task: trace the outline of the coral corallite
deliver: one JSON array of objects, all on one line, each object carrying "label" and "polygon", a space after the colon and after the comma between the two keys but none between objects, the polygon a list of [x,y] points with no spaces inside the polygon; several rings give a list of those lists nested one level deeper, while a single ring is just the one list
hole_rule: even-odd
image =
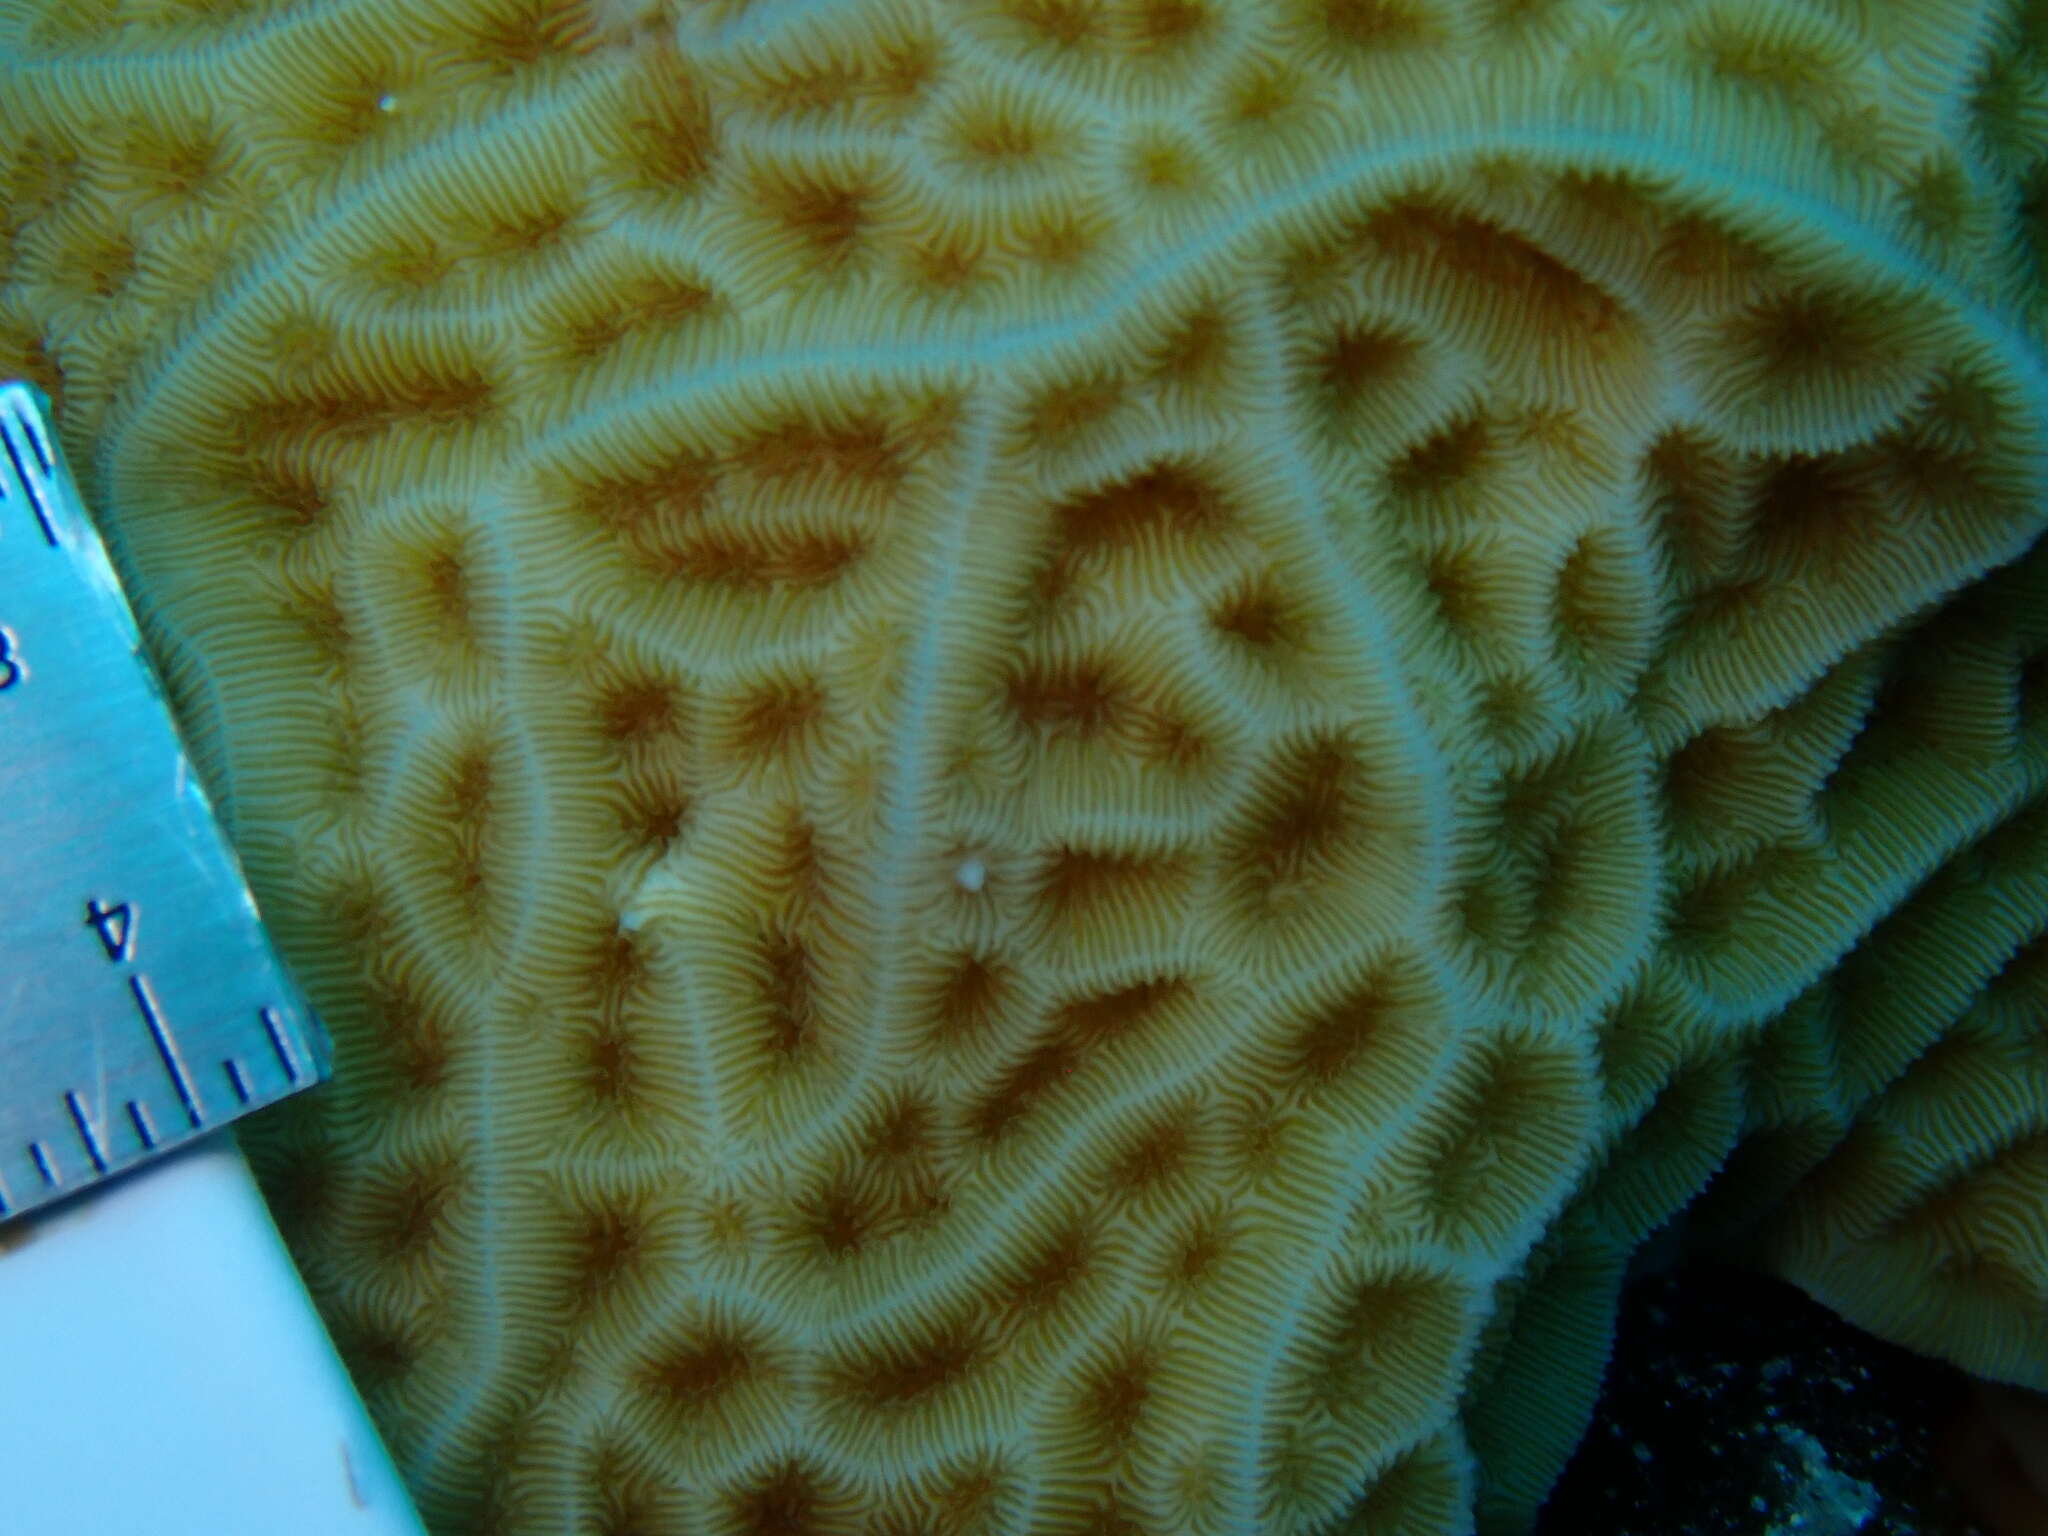
[{"label": "coral corallite", "polygon": [[338,1038],[338,1080],[251,1130],[250,1146],[306,1277],[428,1520],[443,1533],[1508,1532],[1525,1525],[1585,1423],[1629,1255],[1666,1221],[1794,1279],[1861,1324],[1990,1376],[2048,1387],[2048,288],[2048,26],[2038,5],[1932,0],[883,0],[704,0],[0,0],[0,368],[46,385],[266,913]]}]

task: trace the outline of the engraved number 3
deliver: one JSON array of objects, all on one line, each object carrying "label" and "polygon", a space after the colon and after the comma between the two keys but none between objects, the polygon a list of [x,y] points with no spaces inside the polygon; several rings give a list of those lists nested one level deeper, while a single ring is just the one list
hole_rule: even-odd
[{"label": "engraved number 3", "polygon": [[17,643],[15,636],[6,627],[0,627],[0,691],[5,691],[26,678],[26,668],[16,654],[14,648]]}]

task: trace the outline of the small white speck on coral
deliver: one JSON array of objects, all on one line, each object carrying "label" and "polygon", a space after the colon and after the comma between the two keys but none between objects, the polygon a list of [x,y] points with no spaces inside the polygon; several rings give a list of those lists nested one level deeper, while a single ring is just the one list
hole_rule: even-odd
[{"label": "small white speck on coral", "polygon": [[970,893],[978,893],[985,887],[987,872],[984,861],[980,857],[971,856],[962,860],[954,871],[954,882],[960,890]]}]

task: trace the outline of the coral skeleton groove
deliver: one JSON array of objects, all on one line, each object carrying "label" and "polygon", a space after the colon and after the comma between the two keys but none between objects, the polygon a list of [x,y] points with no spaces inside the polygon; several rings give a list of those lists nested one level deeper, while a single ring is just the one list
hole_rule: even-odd
[{"label": "coral skeleton groove", "polygon": [[1523,1531],[1585,1426],[1630,1262],[1659,1228],[1789,1277],[1856,1322],[1982,1375],[2048,1388],[2048,219],[2048,30],[2018,0],[1460,3],[1456,0],[253,0],[0,0],[0,367],[48,388],[178,711],[273,928],[338,1039],[337,1080],[252,1128],[246,1143],[301,1269],[431,1528],[449,1533]]}]

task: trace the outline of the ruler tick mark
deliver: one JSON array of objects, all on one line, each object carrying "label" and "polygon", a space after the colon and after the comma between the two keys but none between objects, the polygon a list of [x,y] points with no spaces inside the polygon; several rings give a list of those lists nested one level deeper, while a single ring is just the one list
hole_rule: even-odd
[{"label": "ruler tick mark", "polygon": [[81,1097],[76,1090],[68,1090],[65,1095],[65,1101],[96,1173],[105,1174],[109,1168],[96,1130]]},{"label": "ruler tick mark", "polygon": [[295,1085],[301,1081],[301,1068],[283,1030],[275,1009],[267,1006],[260,1010],[261,1018],[273,1049],[283,1067],[289,1082]]},{"label": "ruler tick mark", "polygon": [[[45,449],[27,421],[18,412],[8,424],[12,429],[0,435],[4,440],[7,455],[26,494],[46,542],[54,548],[58,542],[46,501],[44,479],[52,467]],[[33,466],[24,461],[22,441],[27,438],[30,454],[36,462]]]},{"label": "ruler tick mark", "polygon": [[144,1018],[167,1072],[171,1079],[192,1126],[198,1129],[204,1125],[203,1111],[196,1089],[178,1052],[168,1025],[163,1019],[159,1006],[150,991],[146,977],[139,973],[129,977],[130,989]]},{"label": "ruler tick mark", "polygon": [[23,409],[18,394],[13,399],[15,410],[15,423],[28,444],[40,468],[46,473],[54,472],[55,461],[40,421],[40,413]]},{"label": "ruler tick mark", "polygon": [[146,1106],[136,1100],[130,1100],[127,1104],[128,1114],[134,1126],[141,1144],[145,1150],[153,1150],[157,1143],[157,1137]]},{"label": "ruler tick mark", "polygon": [[228,1056],[223,1063],[227,1075],[239,1102],[245,1105],[251,1101],[252,1091],[245,1072],[236,1058]]},{"label": "ruler tick mark", "polygon": [[39,1141],[32,1141],[29,1145],[30,1154],[46,1185],[55,1188],[61,1181],[61,1176],[48,1149]]}]

